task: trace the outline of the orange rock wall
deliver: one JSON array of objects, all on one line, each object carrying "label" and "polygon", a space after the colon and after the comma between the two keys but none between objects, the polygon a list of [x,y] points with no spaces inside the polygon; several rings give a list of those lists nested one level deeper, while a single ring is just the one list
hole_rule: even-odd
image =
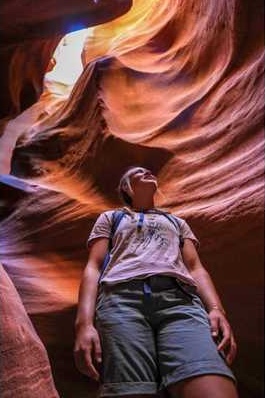
[{"label": "orange rock wall", "polygon": [[[263,9],[261,0],[221,0],[217,2],[175,0],[145,1],[135,0],[131,10],[129,2],[121,1],[112,6],[103,1],[97,5],[87,2],[87,18],[94,13],[94,20],[106,22],[96,27],[86,40],[82,56],[84,71],[72,89],[58,97],[49,87],[41,94],[43,76],[55,46],[68,30],[52,21],[63,18],[62,7],[57,13],[52,5],[42,15],[46,22],[50,18],[52,28],[37,29],[40,20],[28,17],[25,21],[33,26],[26,42],[21,43],[13,31],[6,35],[7,47],[1,51],[5,74],[2,78],[8,104],[3,107],[0,168],[3,175],[10,172],[34,185],[33,192],[17,202],[12,214],[1,222],[1,260],[18,291],[39,335],[49,354],[55,382],[60,397],[67,398],[96,394],[96,387],[75,370],[72,357],[73,327],[79,281],[86,259],[85,241],[97,213],[118,205],[116,189],[120,174],[129,165],[140,164],[151,168],[158,176],[160,191],[157,197],[157,205],[166,207],[188,220],[201,242],[201,258],[211,273],[221,294],[239,344],[239,353],[234,367],[239,383],[241,398],[262,397],[263,357],[262,309],[263,295],[263,212],[264,208],[263,69]],[[74,23],[83,20],[76,2],[64,9]],[[13,78],[6,82],[8,72]]]},{"label": "orange rock wall", "polygon": [[58,396],[52,377],[46,351],[37,334],[27,314],[19,296],[12,282],[0,264],[1,282],[1,294],[1,322],[0,326],[1,334],[1,397],[6,398],[11,398],[18,396],[21,398],[26,398],[30,396],[48,396],[51,398],[57,398]]}]

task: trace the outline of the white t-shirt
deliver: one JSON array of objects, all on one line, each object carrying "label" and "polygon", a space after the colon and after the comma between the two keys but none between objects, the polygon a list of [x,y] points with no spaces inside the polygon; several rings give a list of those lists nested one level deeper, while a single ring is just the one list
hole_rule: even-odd
[{"label": "white t-shirt", "polygon": [[[121,221],[113,237],[109,263],[102,277],[101,281],[109,284],[114,284],[134,279],[140,279],[159,274],[174,277],[184,282],[193,285],[197,285],[185,265],[182,258],[179,239],[180,235],[185,239],[191,239],[197,246],[199,242],[186,222],[186,221],[178,217],[180,228],[180,232],[164,214],[158,213],[153,209],[144,213],[143,225],[141,229],[137,228],[139,224],[140,212],[126,212]],[[88,248],[94,239],[101,238],[109,238],[112,224],[113,211],[106,211],[99,216],[92,230],[88,240]]]}]

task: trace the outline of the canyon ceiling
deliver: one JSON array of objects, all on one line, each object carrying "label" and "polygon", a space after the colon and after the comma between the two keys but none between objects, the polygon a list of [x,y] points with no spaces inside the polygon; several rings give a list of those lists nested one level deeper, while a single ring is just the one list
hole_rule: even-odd
[{"label": "canyon ceiling", "polygon": [[[78,0],[37,2],[22,0],[3,0],[0,7],[1,25],[0,58],[1,62],[0,185],[1,347],[2,361],[0,393],[3,398],[73,398],[96,397],[97,386],[75,369],[73,358],[74,324],[79,282],[87,259],[86,238],[99,212],[119,206],[116,188],[121,174],[128,166],[136,164],[151,168],[158,177],[160,190],[156,203],[187,219],[201,242],[200,256],[213,278],[222,298],[239,345],[239,352],[233,368],[237,376],[241,398],[261,398],[263,393],[263,303],[264,149],[263,120],[264,86],[263,2],[259,0],[134,0]],[[57,67],[54,52],[66,35],[75,30],[86,29],[80,56],[81,73],[74,81],[56,80],[51,73]]]}]

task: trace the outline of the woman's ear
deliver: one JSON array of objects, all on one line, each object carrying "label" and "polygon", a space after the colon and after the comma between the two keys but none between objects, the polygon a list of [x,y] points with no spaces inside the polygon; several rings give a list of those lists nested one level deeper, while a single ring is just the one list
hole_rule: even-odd
[{"label": "woman's ear", "polygon": [[123,182],[122,186],[122,190],[126,192],[127,194],[130,190],[130,189],[127,182]]},{"label": "woman's ear", "polygon": [[122,185],[122,190],[131,197],[134,193],[131,186],[130,181],[124,181]]}]

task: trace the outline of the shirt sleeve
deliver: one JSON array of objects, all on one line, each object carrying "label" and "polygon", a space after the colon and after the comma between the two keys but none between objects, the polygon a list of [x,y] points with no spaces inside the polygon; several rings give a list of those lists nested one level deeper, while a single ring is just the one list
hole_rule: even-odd
[{"label": "shirt sleeve", "polygon": [[200,244],[199,240],[197,238],[186,221],[182,219],[180,225],[180,231],[183,238],[184,239],[191,239],[197,248],[199,248]]},{"label": "shirt sleeve", "polygon": [[98,217],[92,229],[87,241],[87,247],[89,248],[90,245],[93,240],[99,238],[108,238],[110,237],[111,227],[111,222],[112,212],[104,212]]}]

